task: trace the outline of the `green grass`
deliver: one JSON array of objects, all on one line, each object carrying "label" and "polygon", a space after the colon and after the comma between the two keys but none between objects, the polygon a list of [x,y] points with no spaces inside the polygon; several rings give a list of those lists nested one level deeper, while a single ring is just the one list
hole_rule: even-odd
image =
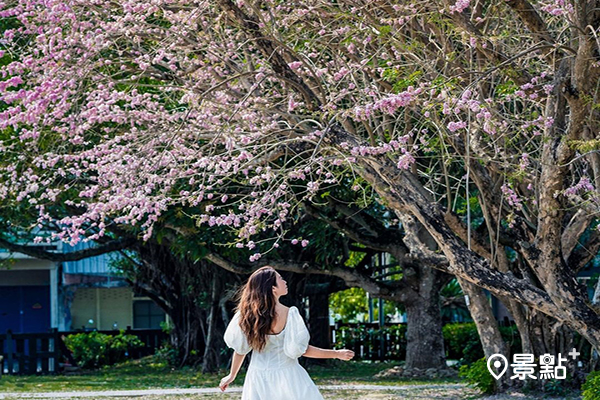
[{"label": "green grass", "polygon": [[7,392],[85,391],[90,390],[131,390],[136,389],[209,387],[218,385],[221,376],[214,374],[202,374],[190,368],[176,369],[170,367],[152,357],[140,360],[132,361],[94,371],[83,372],[71,375],[19,376],[3,376],[0,380],[0,390]]},{"label": "green grass", "polygon": [[382,379],[374,378],[374,375],[384,370],[394,367],[399,362],[383,362],[353,361],[347,362],[336,360],[331,360],[328,365],[324,366],[313,365],[307,368],[312,378],[318,385],[337,384],[360,384],[383,385],[412,385],[454,383],[460,382],[458,379],[438,379],[434,380],[398,379]]},{"label": "green grass", "polygon": [[[84,372],[71,375],[21,376],[3,376],[0,380],[0,392],[40,392],[63,391],[116,390],[186,388],[216,387],[222,377],[226,375],[229,371],[223,370],[215,374],[203,374],[191,368],[175,369],[168,366],[155,357],[148,357],[141,360],[132,361],[94,371]],[[336,360],[325,366],[311,365],[306,369],[318,385],[335,384],[372,384],[391,385],[424,384],[456,382],[456,380],[417,381],[401,380],[377,380],[372,377],[376,374],[397,364],[386,362],[381,363],[360,362],[356,361],[344,362]],[[244,380],[246,367],[243,367],[233,385],[241,386]]]}]

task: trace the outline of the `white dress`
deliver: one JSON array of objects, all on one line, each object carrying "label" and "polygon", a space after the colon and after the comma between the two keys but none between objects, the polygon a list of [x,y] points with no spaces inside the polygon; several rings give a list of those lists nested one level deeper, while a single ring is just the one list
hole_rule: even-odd
[{"label": "white dress", "polygon": [[[297,308],[291,306],[285,327],[279,334],[267,336],[266,346],[261,352],[253,351],[243,387],[242,400],[325,400],[304,368],[299,364],[298,358],[307,351],[310,336],[307,328]],[[234,316],[227,328],[224,336],[225,344],[239,354],[246,354],[253,350],[248,343],[246,336],[242,331],[239,324],[240,316],[238,311]]]}]

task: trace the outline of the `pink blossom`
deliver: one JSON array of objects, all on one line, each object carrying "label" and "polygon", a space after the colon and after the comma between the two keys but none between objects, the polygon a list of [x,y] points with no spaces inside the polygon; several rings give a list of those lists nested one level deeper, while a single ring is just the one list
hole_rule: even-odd
[{"label": "pink blossom", "polygon": [[295,61],[288,64],[291,69],[295,70],[301,67],[302,66],[302,62],[300,61]]},{"label": "pink blossom", "polygon": [[457,122],[451,121],[453,122],[448,123],[447,127],[451,132],[455,132],[460,129],[464,129],[467,125],[468,124],[464,121]]},{"label": "pink blossom", "polygon": [[509,204],[519,210],[520,210],[524,207],[523,206],[521,198],[520,198],[509,184],[503,184],[501,188],[501,189],[507,200]]},{"label": "pink blossom", "polygon": [[400,169],[408,170],[414,164],[415,160],[413,156],[409,153],[404,153],[398,160],[397,167]]},{"label": "pink blossom", "polygon": [[470,0],[457,0],[455,4],[451,6],[450,7],[450,13],[455,13],[453,12],[461,13],[467,8],[470,6]]},{"label": "pink blossom", "polygon": [[582,177],[577,184],[566,189],[564,192],[565,195],[570,196],[575,195],[582,192],[591,192],[595,190],[595,188],[588,177]]}]

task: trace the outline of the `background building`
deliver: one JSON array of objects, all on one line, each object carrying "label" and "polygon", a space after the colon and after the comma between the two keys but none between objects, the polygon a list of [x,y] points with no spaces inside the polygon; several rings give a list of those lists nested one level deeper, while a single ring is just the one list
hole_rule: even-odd
[{"label": "background building", "polygon": [[[46,332],[51,328],[56,328],[61,331],[82,330],[106,330],[131,328],[136,329],[160,328],[162,322],[166,321],[165,313],[150,299],[136,295],[128,284],[111,266],[111,260],[118,255],[108,254],[73,262],[59,263],[36,259],[20,253],[10,253],[0,248],[0,334],[10,330],[14,333]],[[50,245],[39,245],[46,250],[61,252],[68,252],[82,249],[90,245],[83,244],[73,247],[60,243]]]}]

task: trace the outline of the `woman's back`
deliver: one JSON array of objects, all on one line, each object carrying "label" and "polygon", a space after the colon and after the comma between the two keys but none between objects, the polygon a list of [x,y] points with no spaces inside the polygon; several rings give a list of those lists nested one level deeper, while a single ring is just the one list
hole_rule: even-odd
[{"label": "woman's back", "polygon": [[296,307],[290,307],[284,329],[277,334],[267,335],[265,347],[260,351],[252,349],[239,325],[239,312],[235,314],[224,335],[225,342],[239,354],[246,354],[252,351],[252,356],[244,384],[242,400],[322,400],[323,398],[305,370],[299,365],[298,358],[307,351],[309,340],[309,333]]},{"label": "woman's back", "polygon": [[287,294],[287,283],[273,268],[267,266],[259,269],[252,274],[242,289],[237,311],[227,327],[224,336],[225,343],[234,350],[230,374],[222,379],[219,387],[224,391],[235,378],[243,362],[245,356],[252,351],[251,361],[246,376],[242,393],[242,400],[323,400],[322,395],[306,371],[298,362],[298,358],[303,355],[316,358],[336,358],[348,360],[355,354],[349,350],[332,350],[322,349],[309,345],[309,332],[299,311],[296,307],[287,308],[278,301],[280,297]]},{"label": "woman's back", "polygon": [[[306,348],[308,345],[308,335],[303,335],[298,326],[298,322],[297,318],[301,318],[297,307],[293,307],[287,310],[287,315],[281,315],[281,319],[275,325],[280,327],[283,325],[279,333],[267,335],[267,340],[265,348],[261,352],[253,351],[250,364],[253,368],[262,369],[276,369],[290,367],[298,363],[297,357],[300,350],[305,347],[305,343],[297,343],[298,340],[304,341],[306,338]],[[294,348],[299,349],[294,352]]]},{"label": "woman's back", "polygon": [[292,358],[285,354],[284,349],[285,333],[286,335],[285,328],[284,331],[276,335],[268,335],[267,342],[265,347],[261,352],[255,351],[252,354],[250,364],[250,368],[263,370],[268,369],[284,369],[293,366],[298,363],[297,359]]}]

